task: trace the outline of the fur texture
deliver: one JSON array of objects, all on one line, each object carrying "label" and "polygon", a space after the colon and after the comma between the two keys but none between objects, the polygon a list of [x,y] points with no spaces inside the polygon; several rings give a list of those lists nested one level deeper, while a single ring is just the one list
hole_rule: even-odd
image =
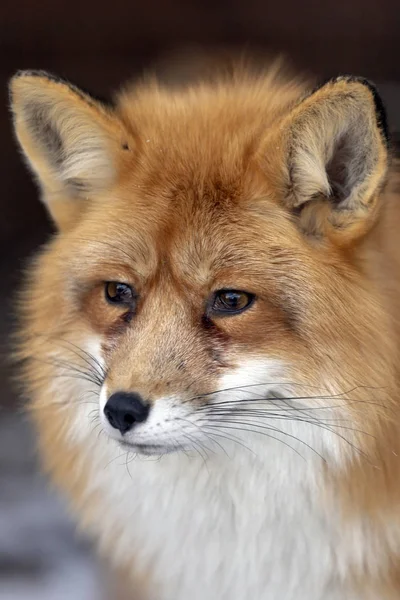
[{"label": "fur texture", "polygon": [[[308,84],[272,68],[258,77],[240,68],[234,74],[172,90],[151,81],[126,88],[108,108],[73,86],[41,72],[23,72],[13,78],[10,89],[17,138],[41,186],[42,197],[60,230],[31,264],[21,304],[21,358],[25,360],[24,379],[44,461],[55,482],[65,490],[85,527],[97,538],[99,547],[132,582],[132,590],[147,600],[244,600],[392,600],[400,595],[399,374],[399,221],[398,176],[389,156],[383,111],[376,91],[363,80],[342,76],[313,91]],[[137,391],[151,406],[149,417],[123,436],[106,420],[103,409],[112,392]],[[242,290],[256,297],[252,305],[239,314],[222,316],[213,307],[218,290]],[[122,282],[134,289],[134,304],[128,307],[106,301],[105,282]]]}]

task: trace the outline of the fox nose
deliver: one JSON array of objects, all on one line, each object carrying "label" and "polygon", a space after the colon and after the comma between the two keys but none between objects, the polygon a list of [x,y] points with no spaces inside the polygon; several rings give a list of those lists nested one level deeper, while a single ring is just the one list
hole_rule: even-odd
[{"label": "fox nose", "polygon": [[149,405],[145,403],[142,397],[137,393],[115,392],[108,400],[104,408],[104,413],[108,421],[112,427],[119,430],[123,434],[127,433],[137,423],[143,422],[147,419],[150,409]]}]

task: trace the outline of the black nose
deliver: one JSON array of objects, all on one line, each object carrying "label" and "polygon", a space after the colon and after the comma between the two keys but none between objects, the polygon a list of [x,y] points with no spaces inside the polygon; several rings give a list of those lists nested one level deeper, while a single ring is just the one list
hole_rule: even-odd
[{"label": "black nose", "polygon": [[110,397],[105,406],[104,413],[112,427],[119,430],[123,434],[129,431],[137,423],[144,422],[147,418],[150,410],[149,405],[145,403],[141,396],[137,393],[117,392]]}]

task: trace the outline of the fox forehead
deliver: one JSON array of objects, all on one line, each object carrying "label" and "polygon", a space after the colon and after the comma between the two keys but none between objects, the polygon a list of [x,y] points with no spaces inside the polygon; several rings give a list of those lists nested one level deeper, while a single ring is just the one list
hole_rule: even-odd
[{"label": "fox forehead", "polygon": [[[258,154],[260,143],[268,130],[272,132],[281,118],[298,100],[304,88],[296,81],[276,81],[265,79],[248,86],[246,80],[227,86],[221,85],[214,88],[204,85],[175,94],[159,87],[148,85],[127,91],[118,97],[116,111],[128,134],[125,152],[116,186],[101,198],[97,196],[75,234],[113,242],[112,246],[128,251],[139,274],[148,279],[161,265],[169,265],[177,278],[203,285],[216,274],[229,278],[229,271],[235,270],[236,278],[241,273],[260,270],[260,259],[265,261],[277,253],[300,255],[308,250],[277,194],[275,170],[282,168],[274,155],[274,149],[269,148],[266,159],[271,165],[270,178],[261,167]],[[103,245],[99,256],[113,258],[113,247]]]},{"label": "fox forehead", "polygon": [[146,200],[132,187],[125,186],[123,190],[117,190],[101,201],[97,200],[74,230],[64,236],[60,241],[72,265],[76,256],[77,268],[82,269],[82,253],[89,269],[100,267],[114,269],[119,267],[134,271],[136,277],[143,282],[155,276],[157,272],[168,270],[177,279],[188,284],[207,285],[215,278],[228,281],[233,278],[248,283],[248,278],[266,277],[268,264],[275,265],[285,257],[287,265],[310,259],[312,249],[307,247],[290,220],[288,214],[267,195],[249,200],[244,193],[242,198],[220,197],[218,188],[212,193],[204,194],[202,189],[194,190],[170,199],[160,196]]},{"label": "fox forehead", "polygon": [[[116,103],[116,112],[131,136],[131,140],[142,156],[152,155],[152,163],[163,167],[170,166],[172,161],[175,169],[182,167],[181,173],[201,174],[214,168],[235,174],[235,168],[244,161],[259,139],[265,136],[266,131],[274,128],[282,117],[296,104],[307,89],[307,85],[293,79],[266,77],[258,79],[241,75],[236,81],[220,81],[215,85],[200,83],[194,87],[182,88],[178,91],[161,86],[157,83],[140,85],[117,96]],[[139,160],[138,168],[142,167]]]}]

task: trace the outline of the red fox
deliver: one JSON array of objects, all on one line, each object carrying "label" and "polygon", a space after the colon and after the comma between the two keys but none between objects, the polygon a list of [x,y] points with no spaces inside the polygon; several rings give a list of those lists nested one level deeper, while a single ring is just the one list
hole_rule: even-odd
[{"label": "red fox", "polygon": [[399,397],[400,285],[400,180],[389,143],[385,111],[375,86],[361,78],[342,76],[316,87],[273,66],[258,75],[240,67],[231,74],[171,88],[151,78],[124,88],[109,106],[70,84],[41,71],[18,72],[10,82],[11,103],[17,139],[40,186],[42,198],[58,231],[30,265],[20,303],[20,355],[29,403],[45,467],[67,495],[84,528],[129,583],[134,599],[169,600],[397,600],[400,596],[400,401]]}]

